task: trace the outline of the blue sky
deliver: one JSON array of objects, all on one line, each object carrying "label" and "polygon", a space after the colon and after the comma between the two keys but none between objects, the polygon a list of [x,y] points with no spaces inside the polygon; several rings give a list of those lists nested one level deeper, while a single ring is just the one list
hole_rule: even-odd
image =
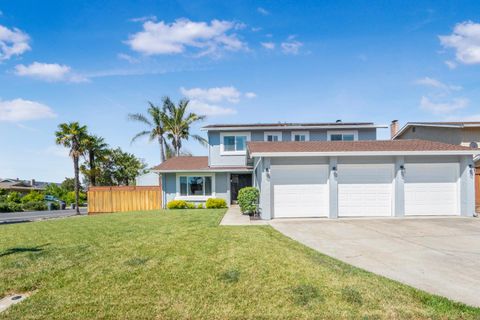
[{"label": "blue sky", "polygon": [[[292,121],[370,121],[387,124],[394,118],[402,121],[480,120],[479,92],[480,76],[480,4],[476,1],[140,1],[50,1],[0,0],[0,177],[59,181],[72,174],[72,164],[65,151],[54,145],[54,132],[59,122],[78,121],[87,125],[91,132],[104,137],[111,146],[118,146],[146,160],[149,165],[157,164],[159,156],[158,146],[143,140],[131,145],[130,138],[143,127],[127,120],[127,113],[146,111],[147,101],[160,102],[162,96],[168,95],[176,100],[185,96],[190,98],[193,110],[208,115],[205,124]],[[197,155],[206,154],[206,150],[190,141],[185,148]],[[379,132],[381,138],[388,138],[388,129]]]}]

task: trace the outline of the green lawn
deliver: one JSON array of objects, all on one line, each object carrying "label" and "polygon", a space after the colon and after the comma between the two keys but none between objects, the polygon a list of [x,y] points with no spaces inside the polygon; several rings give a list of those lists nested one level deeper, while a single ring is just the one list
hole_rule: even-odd
[{"label": "green lawn", "polygon": [[200,318],[207,319],[282,318],[286,319],[319,318],[409,319],[414,318],[480,318],[480,310],[451,302],[446,299],[427,294],[395,282],[363,271],[318,253],[284,236],[267,226],[243,227],[223,227],[217,226],[225,210],[135,212],[71,218],[31,223],[0,226],[0,296],[14,292],[33,291],[31,297],[0,315],[0,319],[96,319],[131,319]]}]

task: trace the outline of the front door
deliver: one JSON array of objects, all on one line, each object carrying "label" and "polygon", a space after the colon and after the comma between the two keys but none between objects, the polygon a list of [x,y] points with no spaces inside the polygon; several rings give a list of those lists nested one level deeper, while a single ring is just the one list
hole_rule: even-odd
[{"label": "front door", "polygon": [[231,203],[237,204],[238,191],[243,188],[246,187],[252,186],[252,174],[231,174]]}]

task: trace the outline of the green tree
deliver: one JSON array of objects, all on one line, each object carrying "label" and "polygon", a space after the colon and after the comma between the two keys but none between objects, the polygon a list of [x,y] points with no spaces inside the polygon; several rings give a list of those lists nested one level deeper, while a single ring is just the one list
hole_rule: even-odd
[{"label": "green tree", "polygon": [[61,188],[62,188],[68,192],[70,191],[74,191],[75,189],[75,179],[73,178],[67,178],[67,176],[61,184]]},{"label": "green tree", "polygon": [[163,99],[163,104],[165,112],[163,114],[163,121],[167,134],[167,138],[171,140],[172,147],[173,147],[175,156],[181,156],[182,141],[191,138],[197,141],[204,146],[208,144],[206,139],[196,134],[191,134],[190,131],[191,125],[197,122],[204,120],[206,116],[202,115],[197,115],[196,113],[188,112],[189,99],[183,99],[179,101],[178,105],[174,104],[168,96]]},{"label": "green tree", "polygon": [[79,206],[79,194],[80,190],[79,171],[79,162],[80,156],[84,154],[85,148],[85,142],[88,136],[87,130],[87,126],[82,126],[77,122],[73,122],[69,123],[61,123],[58,127],[58,129],[55,133],[56,139],[56,143],[70,149],[69,150],[69,155],[72,157],[74,166],[75,192],[75,197],[76,213],[80,215]]},{"label": "green tree", "polygon": [[98,185],[131,185],[135,183],[136,177],[146,172],[145,168],[147,167],[144,161],[138,158],[134,155],[123,151],[119,148],[108,150],[108,154],[98,165],[99,170]]},{"label": "green tree", "polygon": [[106,155],[108,145],[103,138],[95,135],[91,135],[86,138],[85,143],[86,160],[86,164],[82,165],[81,168],[82,173],[86,176],[88,181],[91,186],[96,186],[96,178],[99,174],[98,169],[96,165],[98,161],[96,161],[98,158]]},{"label": "green tree", "polygon": [[136,121],[145,124],[148,128],[138,133],[133,137],[131,141],[132,143],[136,140],[141,137],[148,136],[150,141],[157,140],[160,146],[160,161],[164,162],[166,158],[166,150],[169,148],[166,142],[165,135],[166,134],[165,127],[163,120],[165,119],[165,107],[161,108],[149,102],[149,108],[147,109],[148,117],[140,113],[130,114],[128,115],[128,119],[132,121]]}]

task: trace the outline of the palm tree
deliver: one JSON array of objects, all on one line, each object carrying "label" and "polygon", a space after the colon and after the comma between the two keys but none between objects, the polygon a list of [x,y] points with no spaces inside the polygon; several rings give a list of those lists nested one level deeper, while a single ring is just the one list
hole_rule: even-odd
[{"label": "palm tree", "polygon": [[96,186],[96,178],[98,174],[98,171],[96,167],[96,161],[99,156],[105,155],[106,150],[108,146],[108,144],[104,142],[104,138],[94,135],[92,135],[85,138],[85,150],[88,157],[87,161],[88,165],[88,169],[84,171],[84,175],[86,173],[88,177],[89,182],[91,186]]},{"label": "palm tree", "polygon": [[132,143],[139,138],[144,136],[148,136],[150,141],[157,140],[160,146],[160,158],[161,162],[164,162],[166,158],[166,150],[168,146],[164,136],[166,132],[165,127],[163,120],[165,119],[165,108],[160,108],[149,101],[149,107],[147,111],[150,117],[150,119],[146,116],[142,114],[138,113],[128,115],[129,120],[140,122],[148,126],[148,130],[141,131],[134,136],[131,141]]},{"label": "palm tree", "polygon": [[197,141],[201,144],[205,146],[209,143],[204,138],[198,135],[190,133],[190,127],[193,123],[204,120],[206,116],[196,114],[191,112],[187,113],[189,101],[188,99],[184,99],[180,100],[177,106],[171,101],[169,97],[164,97],[163,102],[165,111],[163,123],[167,132],[167,136],[172,142],[172,147],[173,147],[175,156],[181,156],[182,141],[191,138]]},{"label": "palm tree", "polygon": [[77,122],[73,122],[69,123],[62,123],[58,126],[58,130],[55,132],[56,140],[56,144],[61,145],[65,147],[70,149],[69,154],[72,157],[74,165],[75,197],[75,201],[76,213],[80,215],[79,206],[79,191],[80,187],[79,176],[79,160],[80,156],[84,153],[85,141],[88,136],[87,130],[87,126],[82,126]]}]

